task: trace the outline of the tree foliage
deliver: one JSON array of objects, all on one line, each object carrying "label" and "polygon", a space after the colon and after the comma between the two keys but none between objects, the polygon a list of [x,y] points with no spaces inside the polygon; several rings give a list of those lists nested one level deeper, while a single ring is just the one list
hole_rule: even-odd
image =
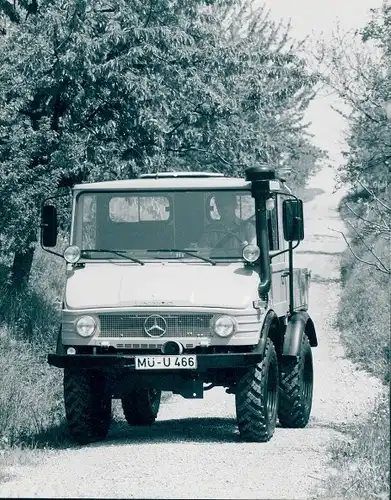
[{"label": "tree foliage", "polygon": [[391,7],[385,2],[381,8],[371,10],[371,20],[363,29],[357,30],[354,34],[337,32],[332,45],[323,43],[317,53],[317,60],[321,63],[323,79],[349,107],[350,112],[342,114],[346,117],[348,124],[347,144],[349,149],[343,153],[347,163],[341,166],[340,172],[342,181],[357,185],[359,180],[363,182],[376,192],[385,191],[391,180],[391,49]]},{"label": "tree foliage", "polygon": [[[250,2],[243,3],[194,0],[125,1],[45,0],[38,2],[25,0],[14,5],[1,1],[0,7],[5,25],[0,44],[0,63],[2,70],[0,90],[0,239],[3,243],[2,252],[27,252],[34,238],[38,224],[38,207],[43,198],[76,181],[136,177],[140,172],[181,169],[216,170],[237,176],[249,165],[268,162],[278,167],[283,154],[294,165],[296,181],[304,180],[323,154],[311,144],[303,118],[305,109],[312,98],[315,81],[289,39],[288,31],[270,21],[265,10],[250,11]],[[247,30],[239,29],[247,15]],[[239,14],[232,18],[234,6],[239,7]],[[306,166],[301,174],[300,163],[303,157]]]},{"label": "tree foliage", "polygon": [[[348,183],[356,188],[355,203],[347,201],[345,205],[345,220],[353,236],[353,245],[346,240],[355,257],[380,272],[391,275],[391,263],[389,257],[389,243],[391,239],[391,62],[391,6],[385,1],[380,9],[371,9],[371,19],[364,28],[356,31],[354,35],[337,33],[332,45],[323,44],[317,54],[317,58],[323,70],[323,79],[349,107],[350,112],[342,113],[347,120],[348,126],[347,141],[348,148],[344,153],[346,163],[339,167],[340,180]],[[353,246],[359,246],[361,251],[354,251]]]}]

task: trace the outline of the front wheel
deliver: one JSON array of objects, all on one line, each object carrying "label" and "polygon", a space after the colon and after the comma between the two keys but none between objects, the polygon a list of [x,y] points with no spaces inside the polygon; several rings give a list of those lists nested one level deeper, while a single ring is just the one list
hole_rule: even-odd
[{"label": "front wheel", "polygon": [[236,411],[239,430],[242,440],[252,442],[266,442],[270,440],[274,433],[276,425],[278,402],[278,364],[276,352],[272,342],[269,338],[266,343],[265,351],[263,360],[254,367],[249,370],[239,379],[236,389]]},{"label": "front wheel", "polygon": [[311,347],[307,336],[303,333],[303,338],[300,346],[300,350],[297,357],[292,359],[280,359],[280,395],[279,409],[278,413],[280,425],[287,428],[302,428],[306,426],[309,420],[312,406],[313,388],[313,363]]},{"label": "front wheel", "polygon": [[64,368],[64,399],[66,415],[68,426],[72,439],[80,444],[85,444],[91,442],[102,440],[107,436],[111,421],[111,396],[108,378],[104,373],[85,370],[73,370]]},{"label": "front wheel", "polygon": [[134,389],[123,393],[121,398],[122,406],[125,418],[129,425],[136,426],[147,426],[152,425],[155,421],[160,407],[161,395],[161,391],[154,389]]}]

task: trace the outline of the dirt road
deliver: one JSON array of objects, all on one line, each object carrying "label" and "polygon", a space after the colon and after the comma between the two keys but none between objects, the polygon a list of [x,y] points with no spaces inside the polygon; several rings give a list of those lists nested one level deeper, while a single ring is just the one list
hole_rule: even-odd
[{"label": "dirt road", "polygon": [[276,429],[274,438],[267,444],[240,443],[236,429],[234,397],[217,388],[207,392],[204,400],[189,401],[174,396],[162,408],[156,425],[149,429],[131,429],[123,423],[114,425],[106,442],[84,447],[75,447],[60,451],[51,451],[40,466],[23,468],[13,471],[13,478],[0,486],[0,497],[8,497],[173,498],[247,498],[282,499],[311,498],[328,472],[325,466],[327,444],[340,436],[344,424],[363,417],[381,388],[379,383],[358,370],[344,358],[338,331],[333,326],[339,298],[339,254],[344,248],[343,239],[329,228],[341,229],[341,222],[336,209],[343,192],[332,193],[333,183],[331,171],[325,169],[311,180],[309,187],[323,189],[322,193],[306,204],[306,239],[297,252],[296,265],[311,267],[313,279],[310,297],[310,309],[317,328],[320,345],[314,350],[315,370],[315,386],[312,418],[308,427],[301,430]]}]

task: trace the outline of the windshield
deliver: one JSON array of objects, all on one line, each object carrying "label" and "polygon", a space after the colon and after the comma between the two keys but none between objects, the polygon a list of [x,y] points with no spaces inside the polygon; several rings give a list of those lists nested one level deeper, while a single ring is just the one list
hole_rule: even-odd
[{"label": "windshield", "polygon": [[[77,196],[73,233],[73,243],[81,248],[84,259],[104,258],[121,260],[126,258],[119,253],[144,261],[148,260],[187,259],[196,260],[214,259],[242,259],[242,248],[249,243],[255,243],[254,199],[248,191],[172,191],[118,192],[84,192]],[[109,250],[120,252],[117,254],[110,253]],[[93,250],[100,251],[99,257]]]}]

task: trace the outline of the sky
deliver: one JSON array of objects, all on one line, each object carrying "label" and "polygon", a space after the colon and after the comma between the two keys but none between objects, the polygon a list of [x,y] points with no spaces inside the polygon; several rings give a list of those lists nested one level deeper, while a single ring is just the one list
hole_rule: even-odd
[{"label": "sky", "polygon": [[[383,0],[259,0],[260,4],[264,4],[270,11],[271,18],[277,20],[282,19],[286,22],[291,19],[291,30],[292,36],[302,39],[309,34],[314,40],[321,37],[326,40],[331,38],[337,22],[343,30],[362,28],[370,18],[369,9],[381,6]],[[330,106],[338,104],[334,97],[317,97],[311,104],[307,112],[306,119],[312,122],[310,131],[315,135],[314,142],[319,146],[328,151],[332,165],[337,166],[341,161],[341,150],[344,146],[343,133],[346,123]]]}]

